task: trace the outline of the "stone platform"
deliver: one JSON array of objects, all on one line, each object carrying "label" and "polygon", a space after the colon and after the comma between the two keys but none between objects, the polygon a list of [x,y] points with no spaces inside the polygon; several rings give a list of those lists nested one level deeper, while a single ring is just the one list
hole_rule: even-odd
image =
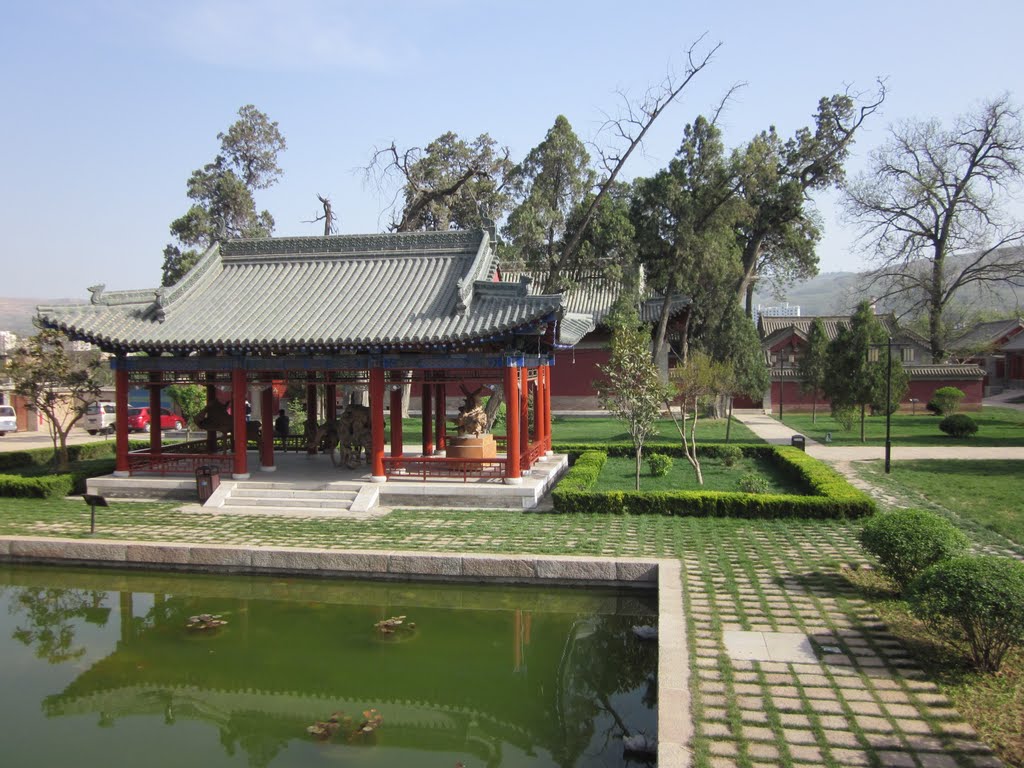
[{"label": "stone platform", "polygon": [[[275,454],[275,471],[259,471],[257,452],[249,451],[250,478],[236,481],[222,474],[218,488],[204,505],[204,509],[243,514],[285,514],[314,516],[346,514],[361,515],[383,507],[534,509],[568,467],[568,457],[562,454],[542,457],[517,485],[508,485],[498,479],[470,478],[466,481],[448,478],[393,477],[385,483],[371,483],[369,470],[365,465],[352,469],[335,467],[328,455]],[[102,476],[87,480],[87,492],[112,499],[137,500],[198,501],[196,477],[139,474],[128,478]]]}]

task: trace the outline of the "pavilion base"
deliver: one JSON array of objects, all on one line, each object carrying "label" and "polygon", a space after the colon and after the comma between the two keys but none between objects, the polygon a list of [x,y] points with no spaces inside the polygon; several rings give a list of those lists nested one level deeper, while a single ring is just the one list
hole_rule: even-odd
[{"label": "pavilion base", "polygon": [[[275,454],[275,472],[272,479],[256,473],[254,479],[238,480],[223,475],[219,487],[204,506],[198,506],[196,478],[188,475],[155,475],[137,474],[131,477],[102,476],[87,480],[87,492],[104,496],[113,500],[160,500],[193,502],[184,510],[238,514],[336,516],[383,513],[390,508],[451,508],[534,509],[568,467],[567,455],[559,454],[542,458],[513,486],[500,479],[469,478],[465,483],[460,479],[393,476],[385,483],[372,483],[370,470],[364,463],[354,469],[335,467],[328,455]],[[334,502],[341,484],[356,495],[350,507]],[[297,499],[303,499],[304,510],[300,510]],[[250,452],[249,461],[256,461],[255,452]]]}]

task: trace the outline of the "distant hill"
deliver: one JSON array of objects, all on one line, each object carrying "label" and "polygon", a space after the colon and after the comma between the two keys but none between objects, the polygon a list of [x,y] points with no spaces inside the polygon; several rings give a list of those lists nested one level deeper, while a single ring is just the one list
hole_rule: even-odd
[{"label": "distant hill", "polygon": [[35,315],[36,305],[47,305],[81,303],[82,299],[20,298],[0,297],[0,331],[10,331],[21,337],[29,336],[37,332],[31,320]]},{"label": "distant hill", "polygon": [[[787,289],[781,300],[767,291],[754,291],[754,305],[775,306],[786,302],[800,306],[802,316],[847,314],[852,312],[861,300],[874,298],[864,285],[866,273],[844,272],[822,273],[811,279],[795,284]],[[968,287],[957,294],[956,301],[975,312],[990,310],[1003,315],[1024,310],[1024,289],[1006,285],[997,285],[990,289]],[[902,307],[882,301],[879,305],[879,311],[894,311],[900,314]]]}]

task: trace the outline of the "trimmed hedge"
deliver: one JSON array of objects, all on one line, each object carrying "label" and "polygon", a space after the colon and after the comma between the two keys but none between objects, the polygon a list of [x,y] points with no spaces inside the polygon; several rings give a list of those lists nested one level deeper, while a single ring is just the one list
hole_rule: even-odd
[{"label": "trimmed hedge", "polygon": [[[808,495],[782,494],[753,494],[713,491],[641,492],[632,491],[592,492],[606,456],[633,455],[631,446],[609,445],[606,451],[595,451],[590,444],[581,452],[572,467],[552,492],[555,510],[561,513],[636,514],[766,518],[796,517],[811,518],[858,517],[875,513],[875,505],[869,496],[851,486],[843,477],[826,465],[796,448],[763,444],[740,445],[744,455],[766,458],[807,489]],[[716,457],[718,445],[713,444],[699,448],[701,456]],[[682,457],[681,446],[658,447],[659,452]],[[577,453],[571,445],[557,445],[556,452]]]},{"label": "trimmed hedge", "polygon": [[[115,441],[110,440],[68,446],[69,461],[74,462],[105,460],[87,469],[75,468],[67,472],[44,471],[52,465],[54,452],[51,447],[0,453],[0,497],[17,498],[57,498],[85,492],[87,478],[111,473],[114,468]],[[149,447],[148,441],[129,441],[129,448],[133,450]]]}]

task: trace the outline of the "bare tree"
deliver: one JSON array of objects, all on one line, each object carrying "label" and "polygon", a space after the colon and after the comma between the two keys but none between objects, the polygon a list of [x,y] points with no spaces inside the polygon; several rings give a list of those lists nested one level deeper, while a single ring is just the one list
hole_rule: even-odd
[{"label": "bare tree", "polygon": [[616,147],[596,147],[597,163],[603,174],[595,193],[588,200],[570,238],[564,246],[558,264],[545,276],[544,292],[557,292],[563,289],[563,274],[571,272],[577,255],[585,239],[588,228],[606,195],[614,188],[616,181],[633,152],[643,144],[644,139],[656,121],[700,72],[709,65],[722,43],[716,43],[708,50],[701,52],[705,36],[701,35],[685,52],[686,64],[681,72],[670,71],[659,84],[649,87],[640,101],[631,100],[625,93],[621,93],[621,110],[617,116],[607,116],[599,132],[612,135]]},{"label": "bare tree", "polygon": [[905,122],[890,128],[889,142],[874,152],[870,169],[846,186],[844,201],[846,217],[860,228],[860,240],[870,248],[879,267],[869,277],[869,289],[880,291],[879,298],[900,298],[908,309],[926,315],[933,363],[944,360],[949,331],[942,317],[951,300],[965,285],[1024,284],[1024,223],[1006,211],[1024,176],[1024,126],[1019,108],[1005,94],[956,119],[950,129],[943,128],[937,120]]},{"label": "bare tree", "polygon": [[324,237],[328,236],[337,232],[336,222],[337,218],[333,212],[331,200],[317,193],[317,197],[323,208],[323,213],[317,215],[311,220],[304,221],[304,223],[315,223],[320,221],[324,221]]}]

